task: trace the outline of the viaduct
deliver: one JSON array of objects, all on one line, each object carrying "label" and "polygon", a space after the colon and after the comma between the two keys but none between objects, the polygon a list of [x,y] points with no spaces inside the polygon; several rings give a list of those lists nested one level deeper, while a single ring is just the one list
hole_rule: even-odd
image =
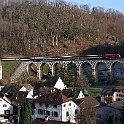
[{"label": "viaduct", "polygon": [[[92,57],[87,58],[81,57],[66,56],[58,57],[49,57],[45,56],[47,57],[27,57],[19,58],[17,57],[1,58],[1,61],[22,61],[24,67],[26,71],[30,74],[32,74],[34,66],[35,66],[36,76],[40,79],[41,79],[44,73],[43,71],[44,65],[47,65],[51,71],[53,77],[55,75],[55,71],[56,71],[57,64],[61,65],[64,68],[68,70],[71,64],[75,70],[77,74],[80,78],[83,73],[90,78],[94,79],[94,80],[97,84],[100,80],[100,75],[101,77],[103,70],[107,78],[105,79],[109,82],[112,82],[116,80],[123,80],[124,76],[124,60],[122,59],[100,59]],[[0,79],[2,79],[2,64],[0,64]],[[115,75],[119,73],[121,73],[119,78],[117,79]],[[102,66],[102,69],[100,69],[100,66]],[[88,70],[90,71],[87,71]]]}]

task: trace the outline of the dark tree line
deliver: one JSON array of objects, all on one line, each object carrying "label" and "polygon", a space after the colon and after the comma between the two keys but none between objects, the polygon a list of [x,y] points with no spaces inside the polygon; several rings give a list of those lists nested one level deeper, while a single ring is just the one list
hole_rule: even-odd
[{"label": "dark tree line", "polygon": [[[70,47],[72,51],[69,53],[73,52],[73,48],[77,47],[74,51],[78,51],[81,49],[85,49],[92,46],[106,44],[118,44],[123,43],[124,37],[124,15],[118,11],[111,9],[105,10],[100,7],[95,7],[91,9],[88,5],[77,6],[77,5],[70,4],[60,0],[53,2],[46,0],[40,0],[29,2],[25,0],[15,0],[18,2],[12,2],[12,0],[6,4],[4,0],[0,2],[0,52],[21,54],[22,55],[48,55],[53,54],[57,55],[57,54],[61,53],[65,54]],[[60,49],[56,51],[56,47],[62,48]]]}]

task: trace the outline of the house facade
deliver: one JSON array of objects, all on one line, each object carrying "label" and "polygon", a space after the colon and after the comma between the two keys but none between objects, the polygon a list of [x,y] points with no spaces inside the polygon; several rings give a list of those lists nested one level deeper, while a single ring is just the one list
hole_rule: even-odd
[{"label": "house facade", "polygon": [[112,103],[112,102],[124,100],[124,87],[122,86],[118,86],[114,88],[106,88],[102,91],[101,96],[101,102],[106,103]]},{"label": "house facade", "polygon": [[[69,122],[75,123],[75,118],[79,110],[79,109],[78,105],[71,100],[70,100],[65,96],[60,93],[57,94],[56,93],[52,93],[47,95],[46,98],[48,99],[44,100],[43,96],[44,98],[45,96],[44,95],[37,98],[35,102],[35,112],[34,116],[35,120],[37,118],[45,119],[43,118],[47,117],[49,118],[49,120],[53,120],[65,122],[71,121]],[[55,94],[56,94],[56,95],[55,96],[53,95]],[[53,96],[55,97],[53,97],[52,98],[52,94]],[[51,102],[48,102],[49,101]]]},{"label": "house facade", "polygon": [[13,115],[13,106],[7,97],[5,96],[1,93],[0,94],[0,115],[1,117],[5,117],[8,116]]}]

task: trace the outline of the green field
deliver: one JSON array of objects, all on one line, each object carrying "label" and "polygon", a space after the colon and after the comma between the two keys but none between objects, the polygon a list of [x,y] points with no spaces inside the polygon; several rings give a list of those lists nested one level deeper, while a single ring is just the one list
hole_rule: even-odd
[{"label": "green field", "polygon": [[2,70],[3,74],[3,79],[8,79],[19,65],[21,62],[19,61],[5,61],[3,62],[2,60],[2,66],[3,72]]},{"label": "green field", "polygon": [[89,88],[88,91],[90,96],[96,97],[94,96],[100,96],[100,94],[102,90],[102,88]]}]

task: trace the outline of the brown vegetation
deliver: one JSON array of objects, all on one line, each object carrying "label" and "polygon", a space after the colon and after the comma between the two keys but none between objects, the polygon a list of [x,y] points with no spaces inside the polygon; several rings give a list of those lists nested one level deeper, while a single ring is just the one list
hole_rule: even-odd
[{"label": "brown vegetation", "polygon": [[80,54],[80,51],[83,51],[99,45],[108,45],[117,46],[123,44],[124,36],[124,15],[118,11],[111,9],[105,10],[100,7],[95,7],[91,9],[88,5],[83,5],[79,7],[77,5],[73,5],[59,0],[52,2],[45,0],[39,0],[39,3],[31,2],[25,2],[25,0],[14,3],[13,2],[5,3],[4,1],[0,3],[0,54],[6,53],[10,53],[15,54],[32,56],[47,55],[73,55]]}]

